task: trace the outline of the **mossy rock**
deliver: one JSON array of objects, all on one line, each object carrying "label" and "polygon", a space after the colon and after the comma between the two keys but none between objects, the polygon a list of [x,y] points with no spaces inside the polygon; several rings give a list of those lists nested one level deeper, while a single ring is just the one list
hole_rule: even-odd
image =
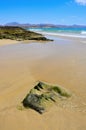
[{"label": "mossy rock", "polygon": [[0,26],[0,39],[9,39],[18,40],[19,38],[20,41],[25,40],[31,40],[44,41],[51,41],[53,40],[48,39],[41,34],[30,31],[27,31],[26,29],[19,27],[5,26]]},{"label": "mossy rock", "polygon": [[56,86],[47,84],[42,82],[38,82],[36,86],[34,86],[27,95],[22,102],[24,107],[33,109],[40,113],[41,114],[45,112],[46,110],[46,106],[48,106],[47,102],[48,104],[48,102],[52,102],[52,104],[57,103],[58,99],[63,100],[61,99],[66,99],[70,97],[71,97],[71,95],[69,91],[63,88]]}]

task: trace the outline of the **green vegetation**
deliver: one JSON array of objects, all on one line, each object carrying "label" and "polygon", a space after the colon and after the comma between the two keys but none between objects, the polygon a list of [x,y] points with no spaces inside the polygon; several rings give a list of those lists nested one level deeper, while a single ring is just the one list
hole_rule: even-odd
[{"label": "green vegetation", "polygon": [[1,26],[0,29],[0,39],[8,39],[21,41],[24,40],[32,40],[45,41],[53,41],[48,39],[47,38],[40,34],[34,32],[28,31],[20,27],[5,26],[4,26]]},{"label": "green vegetation", "polygon": [[59,87],[53,87],[52,90],[59,94],[61,96],[65,97],[69,97],[72,96],[68,93],[70,92],[66,92],[68,91],[64,89]]},{"label": "green vegetation", "polygon": [[22,103],[23,103],[23,106],[27,108],[31,108],[42,114],[44,111],[45,113],[46,107],[47,107],[49,102],[52,102],[53,104],[57,102],[59,98],[59,100],[60,100],[69,98],[71,95],[68,91],[60,87],[46,84],[47,83],[39,82],[35,87],[30,90],[29,94],[27,94],[27,95],[24,99]]}]

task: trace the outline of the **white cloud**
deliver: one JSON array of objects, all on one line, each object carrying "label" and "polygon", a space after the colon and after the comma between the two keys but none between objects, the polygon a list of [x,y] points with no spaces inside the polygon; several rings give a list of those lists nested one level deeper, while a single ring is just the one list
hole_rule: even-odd
[{"label": "white cloud", "polygon": [[75,0],[75,2],[82,5],[86,5],[86,0]]}]

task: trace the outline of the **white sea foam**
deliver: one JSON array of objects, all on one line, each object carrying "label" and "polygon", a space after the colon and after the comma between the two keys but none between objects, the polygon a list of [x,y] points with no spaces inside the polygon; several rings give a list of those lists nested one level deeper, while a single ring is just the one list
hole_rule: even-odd
[{"label": "white sea foam", "polygon": [[34,28],[28,30],[36,32],[38,31],[42,31],[42,29],[32,29]]},{"label": "white sea foam", "polygon": [[85,34],[86,36],[86,31],[82,31],[81,34]]},{"label": "white sea foam", "polygon": [[86,38],[86,31],[82,31],[81,34],[69,33],[64,33],[60,32],[62,33],[54,32],[48,32],[44,31],[41,29],[29,29],[32,31],[43,34],[43,35],[47,35],[58,36],[67,37],[74,38],[72,37],[77,38]]},{"label": "white sea foam", "polygon": [[50,33],[40,31],[37,33],[40,33],[44,35],[48,35],[57,36],[69,37],[82,38],[86,38],[86,35],[74,34],[69,34],[65,33],[67,34],[61,33],[52,33],[48,32]]}]

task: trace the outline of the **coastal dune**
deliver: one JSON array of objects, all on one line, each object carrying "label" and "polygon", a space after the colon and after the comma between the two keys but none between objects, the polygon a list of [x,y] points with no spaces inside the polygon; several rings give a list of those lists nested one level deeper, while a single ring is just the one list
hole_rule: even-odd
[{"label": "coastal dune", "polygon": [[[34,130],[85,130],[86,128],[86,45],[76,41],[60,39],[55,39],[55,41],[54,42],[44,43],[37,43],[39,42],[28,44],[22,43],[0,46],[0,130]],[[47,82],[51,84],[55,84],[63,87],[69,90],[72,94],[71,98],[66,101],[59,102],[54,105],[47,111],[43,114],[42,115],[31,109],[25,109],[22,105],[22,103],[21,103],[27,94],[35,85],[38,81],[40,81]]]}]

